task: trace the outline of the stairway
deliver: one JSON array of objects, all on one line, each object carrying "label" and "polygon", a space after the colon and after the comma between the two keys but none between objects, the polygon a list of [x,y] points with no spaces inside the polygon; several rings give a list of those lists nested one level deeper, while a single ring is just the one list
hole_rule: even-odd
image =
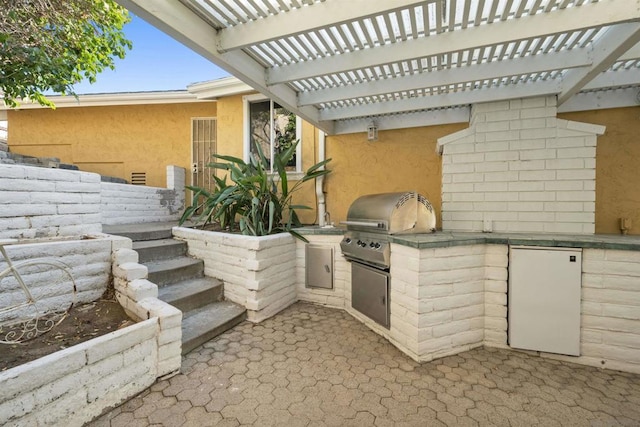
[{"label": "stairway", "polygon": [[105,233],[113,234],[127,237],[133,239],[133,249],[139,253],[139,263],[148,267],[148,280],[158,285],[159,298],[183,311],[182,334],[182,354],[186,354],[195,348],[217,336],[246,319],[246,309],[232,302],[223,301],[223,284],[219,280],[204,276],[204,264],[202,260],[191,258],[186,255],[187,247],[186,243],[172,238],[171,229],[176,223],[156,223],[154,224],[134,224],[103,227]]}]

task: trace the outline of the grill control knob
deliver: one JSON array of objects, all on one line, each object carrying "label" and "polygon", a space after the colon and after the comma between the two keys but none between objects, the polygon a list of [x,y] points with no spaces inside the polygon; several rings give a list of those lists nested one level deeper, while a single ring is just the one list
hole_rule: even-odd
[{"label": "grill control knob", "polygon": [[346,238],[345,241],[346,244],[350,244],[352,241],[352,239],[350,238]]},{"label": "grill control knob", "polygon": [[376,243],[372,242],[368,245],[373,248],[374,246],[375,248]]},{"label": "grill control knob", "polygon": [[374,249],[379,249],[381,246],[381,244],[376,242],[374,246],[376,248]]}]

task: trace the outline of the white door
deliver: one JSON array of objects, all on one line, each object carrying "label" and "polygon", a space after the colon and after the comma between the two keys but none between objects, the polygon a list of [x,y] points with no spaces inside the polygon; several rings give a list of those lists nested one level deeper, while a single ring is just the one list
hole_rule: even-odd
[{"label": "white door", "polygon": [[508,321],[510,347],[515,348],[578,356],[580,352],[581,263],[581,249],[575,249],[536,247],[510,247],[509,266]]}]

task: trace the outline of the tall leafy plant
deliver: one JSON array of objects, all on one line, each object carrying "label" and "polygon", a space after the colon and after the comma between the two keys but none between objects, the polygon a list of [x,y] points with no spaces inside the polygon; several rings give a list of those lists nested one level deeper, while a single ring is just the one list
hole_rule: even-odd
[{"label": "tall leafy plant", "polygon": [[290,146],[274,154],[273,165],[275,173],[269,173],[269,163],[258,144],[248,163],[236,157],[223,155],[214,155],[215,161],[206,165],[215,171],[219,170],[227,172],[222,179],[214,173],[215,186],[211,191],[201,187],[186,187],[194,192],[191,206],[187,207],[180,220],[181,224],[190,218],[203,227],[211,223],[217,223],[224,231],[238,231],[245,235],[263,236],[286,231],[301,239],[306,240],[293,229],[301,225],[296,209],[311,209],[307,206],[293,204],[293,195],[303,183],[328,174],[330,171],[323,167],[332,159],[327,159],[312,166],[291,186],[287,175],[286,166],[294,156],[299,140]]}]

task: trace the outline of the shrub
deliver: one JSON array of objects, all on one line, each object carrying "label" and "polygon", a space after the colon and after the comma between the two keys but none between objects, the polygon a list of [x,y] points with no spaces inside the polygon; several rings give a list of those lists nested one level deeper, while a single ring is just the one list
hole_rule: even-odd
[{"label": "shrub", "polygon": [[[218,160],[206,165],[214,170],[213,177],[215,181],[214,189],[208,190],[204,188],[187,186],[193,193],[192,205],[186,208],[180,220],[180,225],[189,219],[195,220],[197,226],[204,227],[212,223],[217,223],[223,231],[239,231],[245,235],[263,236],[283,232],[289,232],[296,237],[306,240],[292,229],[301,226],[296,209],[311,209],[307,206],[292,204],[292,196],[303,183],[330,173],[324,166],[332,159],[328,159],[311,166],[290,189],[286,166],[294,155],[299,141],[296,141],[287,148],[274,154],[273,163],[274,173],[269,172],[268,162],[259,146],[256,154],[251,156],[249,163],[233,156],[217,155],[212,156]],[[227,171],[222,179],[214,173],[218,170]]]}]

